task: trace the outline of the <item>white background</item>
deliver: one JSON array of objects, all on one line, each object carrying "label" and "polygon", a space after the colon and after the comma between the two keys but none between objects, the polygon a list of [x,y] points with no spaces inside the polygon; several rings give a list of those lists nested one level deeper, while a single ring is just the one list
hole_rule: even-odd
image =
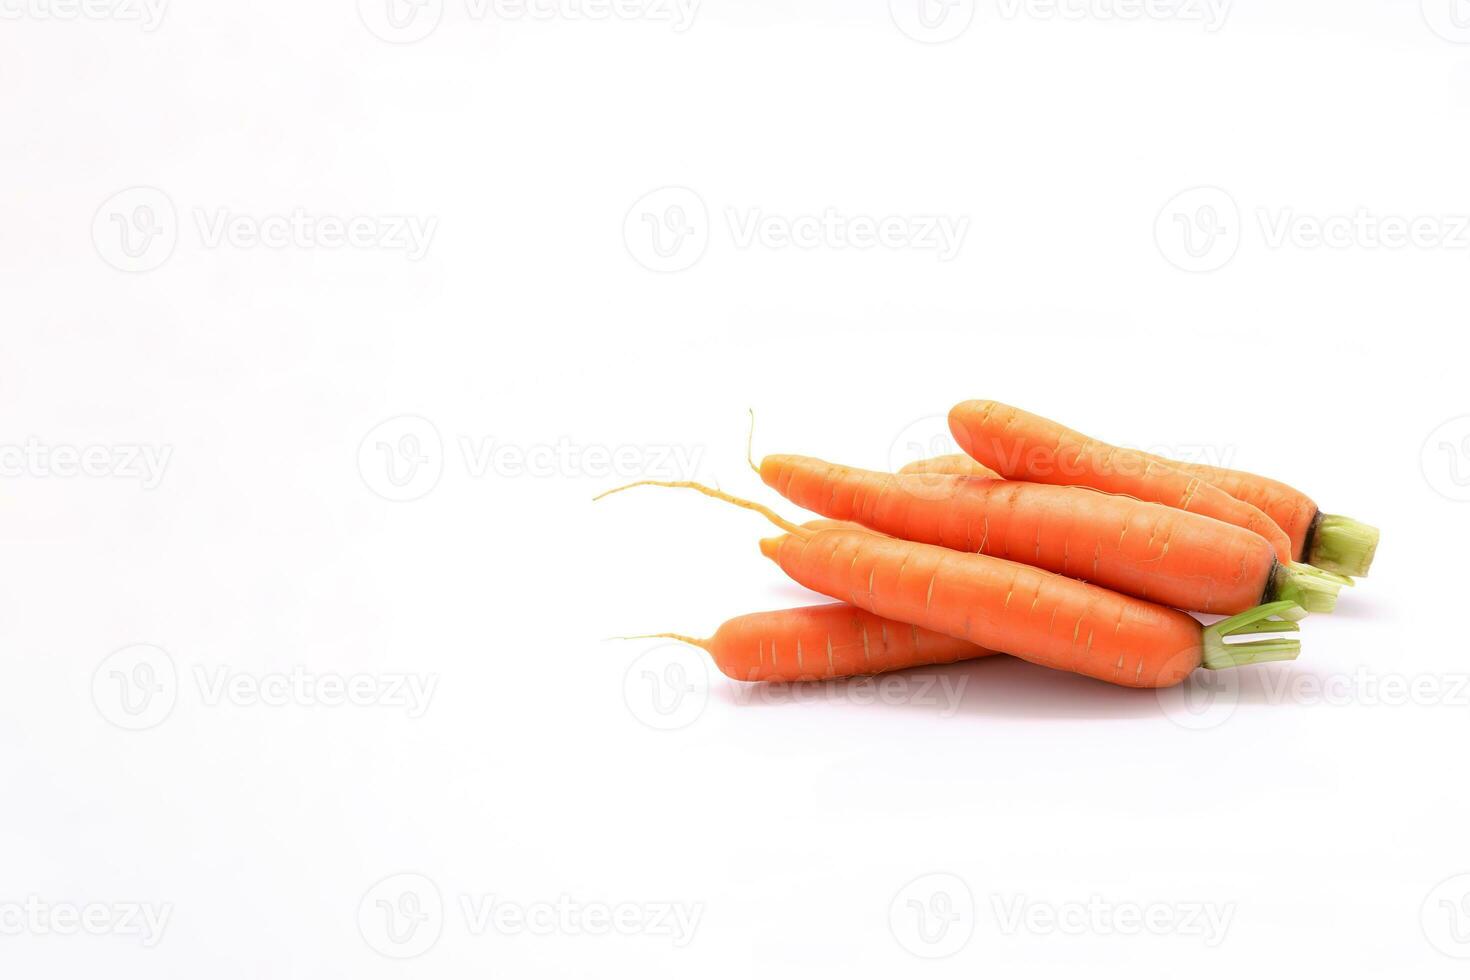
[{"label": "white background", "polygon": [[[1445,2],[1235,2],[1212,24],[1163,5],[1120,20],[1102,0],[1061,12],[1002,0],[918,8],[879,0],[702,4],[685,24],[646,4],[635,18],[431,3],[396,33],[378,3],[174,3],[152,29],[105,4],[78,18],[39,0],[6,0],[0,31],[0,243],[5,291],[0,346],[0,605],[0,973],[20,977],[991,976],[1085,968],[1091,976],[1462,975],[1470,943],[1470,863],[1464,575],[1459,555],[1470,517],[1470,397],[1465,392],[1470,43]],[[893,689],[848,684],[751,694],[713,676],[697,650],[605,638],[657,629],[706,634],[734,614],[813,601],[758,555],[759,518],[683,492],[651,490],[590,504],[593,494],[633,476],[695,476],[772,501],[743,466],[746,406],[758,409],[757,447],[885,468],[929,450],[951,403],[976,396],[1010,401],[1105,438],[1270,473],[1385,531],[1374,575],[1306,627],[1300,661],[1248,672],[1185,703],[995,659],[904,676]],[[507,916],[549,904],[629,916],[635,935],[592,935],[564,916],[518,933]],[[276,680],[365,683],[368,703],[332,704]],[[927,215],[965,224],[956,254],[923,247]],[[772,236],[830,212],[848,224],[796,247]],[[325,246],[311,231],[362,218],[358,245]],[[411,256],[393,231],[401,216],[433,230]],[[897,247],[860,242],[862,222],[889,218]],[[660,903],[698,918],[691,936],[660,923]],[[129,903],[168,918],[151,934],[124,916]],[[403,703],[404,676],[433,686],[426,704]],[[66,914],[92,906],[95,933],[66,928]],[[1128,927],[1129,912],[1157,917],[1160,935]],[[1416,217],[1416,242],[1382,245]]]}]

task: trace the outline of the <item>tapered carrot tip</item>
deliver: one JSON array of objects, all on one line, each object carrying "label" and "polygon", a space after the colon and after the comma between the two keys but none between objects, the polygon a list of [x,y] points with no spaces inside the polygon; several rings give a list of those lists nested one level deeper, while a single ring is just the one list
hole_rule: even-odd
[{"label": "tapered carrot tip", "polygon": [[785,535],[761,539],[759,543],[760,549],[763,556],[774,561],[777,560],[777,556],[782,543],[786,537]]}]

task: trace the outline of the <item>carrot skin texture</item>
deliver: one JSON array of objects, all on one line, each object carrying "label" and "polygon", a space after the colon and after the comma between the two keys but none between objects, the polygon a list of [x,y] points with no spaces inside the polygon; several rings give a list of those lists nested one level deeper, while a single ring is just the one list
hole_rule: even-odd
[{"label": "carrot skin texture", "polygon": [[1150,458],[1174,467],[1214,485],[1228,494],[1257,508],[1273,520],[1290,539],[1294,560],[1301,561],[1310,529],[1320,510],[1317,504],[1307,495],[1284,483],[1248,472],[1194,463],[1184,463],[1145,453]]},{"label": "carrot skin texture", "polygon": [[1127,687],[1156,688],[1177,685],[1202,662],[1203,644],[1200,624],[1185,613],[1024,565],[924,544],[842,530],[822,530],[805,537],[787,535],[762,541],[762,551],[798,583],[886,618],[907,622],[991,649],[999,649],[1043,666],[1072,671]]},{"label": "carrot skin texture", "polygon": [[967,641],[875,615],[854,606],[840,603],[756,613],[736,617],[721,625],[711,639],[702,643],[723,675],[742,682],[786,682],[820,680],[881,673],[913,667],[951,663],[995,654]]},{"label": "carrot skin texture", "polygon": [[1081,488],[931,474],[915,489],[908,476],[857,469],[797,455],[766,455],[760,466],[761,479],[788,501],[841,522],[851,522],[899,538],[1016,561],[1174,607],[1206,613],[1244,613],[1268,593],[1276,560],[1271,547],[1258,533],[1185,511]]},{"label": "carrot skin texture", "polygon": [[1208,482],[1142,453],[1102,443],[1050,420],[994,401],[967,401],[950,411],[950,430],[966,453],[1008,478],[1058,485],[1079,485],[1114,494],[1121,494],[1208,516],[1251,530],[1267,539],[1282,562],[1293,561],[1292,543],[1285,532],[1265,513]]},{"label": "carrot skin texture", "polygon": [[1243,612],[1261,602],[1271,585],[1276,559],[1270,545],[1256,533],[1211,518],[1135,499],[1078,488],[938,474],[916,477],[850,468],[807,457],[776,455],[764,458],[760,468],[762,480],[793,503],[838,521],[851,521],[887,535],[1031,565],[1177,608],[1224,615]]},{"label": "carrot skin texture", "polygon": [[903,466],[898,472],[902,474],[942,474],[988,478],[999,478],[999,474],[964,454],[950,454],[921,460]]}]

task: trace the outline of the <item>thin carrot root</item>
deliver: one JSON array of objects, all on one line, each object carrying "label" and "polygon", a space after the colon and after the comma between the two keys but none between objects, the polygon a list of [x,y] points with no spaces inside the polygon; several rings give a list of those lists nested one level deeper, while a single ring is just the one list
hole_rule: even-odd
[{"label": "thin carrot root", "polygon": [[1375,555],[1381,533],[1377,528],[1341,515],[1320,514],[1312,535],[1308,553],[1303,560],[1323,570],[1365,577]]},{"label": "thin carrot root", "polygon": [[1254,664],[1297,659],[1300,651],[1300,640],[1285,638],[1242,641],[1235,638],[1254,635],[1297,632],[1300,628],[1296,621],[1305,615],[1305,610],[1290,600],[1283,600],[1259,606],[1213,625],[1202,629],[1203,649],[1202,667],[1217,670]]},{"label": "thin carrot root", "polygon": [[672,639],[710,652],[711,640],[697,638],[683,634],[675,633],[656,633],[637,635],[611,637],[617,640],[628,641],[654,639]]},{"label": "thin carrot root", "polygon": [[610,495],[641,486],[650,486],[691,489],[708,496],[760,514],[783,530],[800,538],[810,537],[813,532],[784,518],[766,506],[693,481],[667,481],[646,480],[635,482],[606,491],[593,498],[594,502]]},{"label": "thin carrot root", "polygon": [[760,469],[753,459],[753,438],[755,422],[755,418],[753,408],[748,409],[750,420],[747,441],[747,462],[751,470],[758,476],[760,476]]},{"label": "thin carrot root", "polygon": [[1352,578],[1302,563],[1287,563],[1278,563],[1272,575],[1268,598],[1279,600],[1290,600],[1307,613],[1331,613],[1336,605],[1340,589],[1354,584]]}]

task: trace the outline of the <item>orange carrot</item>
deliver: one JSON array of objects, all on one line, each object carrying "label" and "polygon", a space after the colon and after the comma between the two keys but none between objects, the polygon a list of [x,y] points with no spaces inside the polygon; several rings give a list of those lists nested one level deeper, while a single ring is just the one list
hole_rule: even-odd
[{"label": "orange carrot", "polygon": [[795,582],[888,619],[908,623],[992,650],[1001,650],[1045,666],[1068,670],[1131,687],[1164,687],[1178,684],[1197,666],[1215,669],[1296,658],[1300,646],[1294,638],[1231,642],[1247,635],[1296,631],[1296,623],[1271,620],[1296,611],[1290,600],[1265,604],[1204,629],[1186,613],[1018,563],[847,529],[810,530],[794,524],[763,506],[696,483],[644,481],[635,485],[683,486],[764,515],[787,534],[761,542],[762,553],[776,561]]},{"label": "orange carrot", "polygon": [[1000,475],[964,454],[950,454],[924,459],[904,465],[898,472],[902,474],[943,474],[989,478],[996,478]]},{"label": "orange carrot", "polygon": [[707,640],[674,633],[662,633],[629,639],[670,638],[707,650],[722,674],[743,682],[795,682],[865,675],[994,655],[969,642],[882,617],[842,603],[747,614],[727,621]]},{"label": "orange carrot", "polygon": [[1212,484],[1233,497],[1257,508],[1271,518],[1289,536],[1295,559],[1321,569],[1356,576],[1366,576],[1374,557],[1380,534],[1377,528],[1340,515],[1325,514],[1309,496],[1285,483],[1251,473],[1202,464],[1184,463],[1146,454],[1150,458],[1172,466]]},{"label": "orange carrot", "polygon": [[1198,514],[1083,488],[939,474],[892,474],[846,467],[803,456],[765,456],[758,469],[762,480],[793,503],[840,521],[851,521],[894,537],[1021,562],[1178,608],[1209,613],[1236,614],[1262,603],[1287,598],[1308,611],[1331,611],[1345,578],[1295,563],[1280,563],[1267,541],[1254,532]]},{"label": "orange carrot", "polygon": [[1155,688],[1177,685],[1198,666],[1216,669],[1297,657],[1300,645],[1292,638],[1230,643],[1226,638],[1297,629],[1296,623],[1271,621],[1271,617],[1291,612],[1289,600],[1266,604],[1206,628],[1185,613],[1021,564],[914,542],[843,530],[800,531],[761,541],[762,550],[796,582],[879,615],[906,622],[991,649],[1002,649],[1035,663],[1082,674],[1128,687]]},{"label": "orange carrot", "polygon": [[1122,494],[1211,517],[1254,531],[1269,541],[1282,563],[1294,560],[1290,538],[1266,514],[1207,482],[1139,452],[1099,442],[1052,421],[994,401],[966,401],[951,410],[949,418],[952,433],[966,453],[1007,478],[1059,485],[1081,485],[1108,493]]}]

